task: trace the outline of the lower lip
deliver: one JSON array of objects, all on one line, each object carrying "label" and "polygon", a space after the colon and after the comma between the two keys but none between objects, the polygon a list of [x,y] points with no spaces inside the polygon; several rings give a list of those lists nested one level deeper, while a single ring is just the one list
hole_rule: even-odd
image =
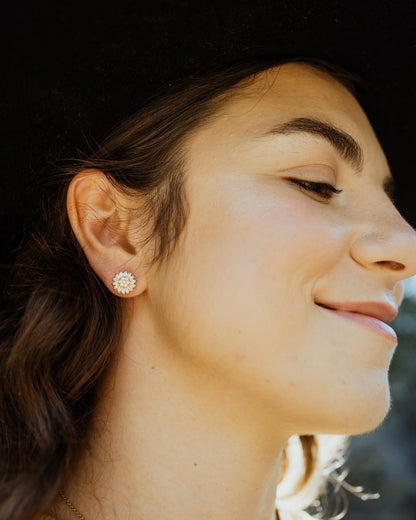
[{"label": "lower lip", "polygon": [[396,344],[398,340],[397,336],[395,332],[389,325],[378,319],[370,316],[358,313],[334,309],[329,308],[321,306],[324,309],[333,313],[362,325],[376,332],[380,335]]}]

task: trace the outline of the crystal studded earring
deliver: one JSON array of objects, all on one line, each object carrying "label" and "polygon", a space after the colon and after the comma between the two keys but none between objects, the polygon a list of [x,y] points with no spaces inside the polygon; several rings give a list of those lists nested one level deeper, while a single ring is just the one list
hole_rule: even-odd
[{"label": "crystal studded earring", "polygon": [[113,279],[112,284],[115,290],[118,294],[122,294],[124,295],[130,293],[136,286],[136,280],[132,273],[124,271],[125,272],[120,272],[115,275]]}]

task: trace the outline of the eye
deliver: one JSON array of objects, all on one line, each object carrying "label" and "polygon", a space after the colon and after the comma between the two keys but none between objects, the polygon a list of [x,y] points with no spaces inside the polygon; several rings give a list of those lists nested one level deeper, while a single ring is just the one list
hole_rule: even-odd
[{"label": "eye", "polygon": [[336,189],[335,187],[328,183],[318,182],[306,181],[294,178],[290,178],[289,181],[297,185],[301,188],[313,193],[317,195],[321,198],[327,200],[331,199],[335,195],[340,194],[343,190]]}]

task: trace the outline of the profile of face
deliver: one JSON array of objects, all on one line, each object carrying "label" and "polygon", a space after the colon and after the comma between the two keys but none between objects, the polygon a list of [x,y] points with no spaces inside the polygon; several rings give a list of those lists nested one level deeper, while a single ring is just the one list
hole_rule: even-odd
[{"label": "profile of face", "polygon": [[186,160],[185,193],[190,207],[187,224],[171,257],[157,269],[148,271],[146,291],[136,299],[132,325],[140,338],[154,337],[159,360],[175,370],[181,383],[206,390],[211,402],[220,402],[266,420],[290,434],[337,433],[359,433],[375,428],[383,419],[390,405],[388,368],[397,343],[394,333],[373,319],[356,320],[349,314],[325,308],[348,309],[354,304],[373,303],[361,314],[383,313],[383,320],[391,321],[403,297],[402,280],[416,273],[416,233],[400,215],[384,189],[390,173],[386,158],[365,113],[348,90],[326,74],[306,65],[291,63],[262,73],[223,106],[220,112],[189,136],[185,146]]}]

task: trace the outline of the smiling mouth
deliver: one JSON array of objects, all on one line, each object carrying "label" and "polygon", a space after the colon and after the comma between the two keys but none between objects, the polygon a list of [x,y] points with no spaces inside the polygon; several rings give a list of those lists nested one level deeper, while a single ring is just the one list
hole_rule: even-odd
[{"label": "smiling mouth", "polygon": [[375,318],[387,324],[391,322],[396,317],[398,312],[397,308],[383,301],[353,302],[325,302],[315,301],[316,304],[322,307],[333,310],[344,311],[352,313],[360,314]]},{"label": "smiling mouth", "polygon": [[377,317],[355,311],[347,310],[331,307],[325,304],[317,303],[317,305],[325,309],[332,314],[335,314],[343,318],[354,322],[358,325],[360,325],[377,333],[381,336],[397,345],[397,336],[394,330],[384,321]]}]

